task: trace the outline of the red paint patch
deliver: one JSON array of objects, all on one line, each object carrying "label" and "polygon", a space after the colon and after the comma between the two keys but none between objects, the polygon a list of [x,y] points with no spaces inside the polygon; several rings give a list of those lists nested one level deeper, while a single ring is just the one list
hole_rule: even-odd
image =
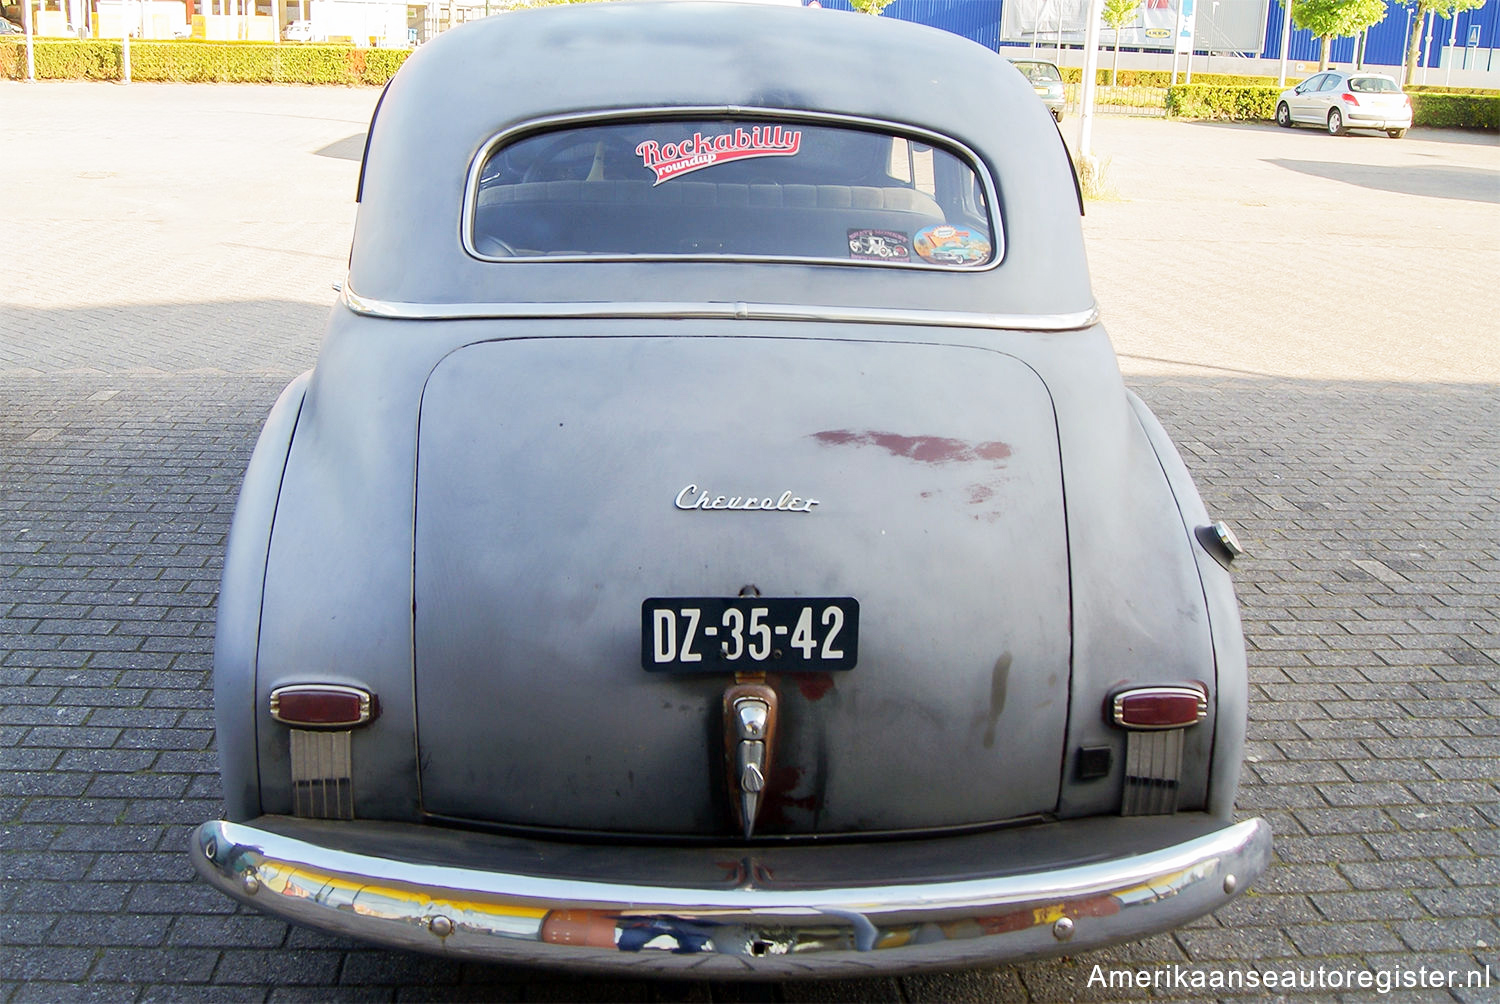
[{"label": "red paint patch", "polygon": [[796,675],[796,682],[799,690],[808,701],[817,701],[823,698],[834,686],[833,674],[823,673],[802,673]]},{"label": "red paint patch", "polygon": [[981,504],[991,499],[994,495],[994,490],[988,486],[980,484],[970,486],[969,502],[972,504]]},{"label": "red paint patch", "polygon": [[759,829],[768,832],[780,831],[784,832],[792,825],[785,812],[788,807],[816,813],[821,807],[821,799],[816,795],[794,797],[789,794],[802,783],[804,768],[788,765],[775,764],[769,773],[765,791],[766,802],[762,806]]},{"label": "red paint patch", "polygon": [[980,459],[998,462],[1009,458],[1012,452],[1011,447],[1006,443],[995,441],[978,444],[976,448],[976,453]]},{"label": "red paint patch", "polygon": [[776,765],[771,771],[767,786],[768,790],[778,793],[777,800],[784,806],[790,806],[809,811],[815,811],[821,808],[821,799],[815,794],[798,797],[794,797],[789,794],[801,784],[804,773],[804,768],[788,765]]},{"label": "red paint patch", "polygon": [[829,446],[870,445],[883,449],[895,456],[931,464],[988,462],[998,464],[1009,458],[1013,451],[1008,444],[997,441],[971,443],[946,437],[926,436],[911,436],[879,431],[826,430],[812,435],[819,442]]}]

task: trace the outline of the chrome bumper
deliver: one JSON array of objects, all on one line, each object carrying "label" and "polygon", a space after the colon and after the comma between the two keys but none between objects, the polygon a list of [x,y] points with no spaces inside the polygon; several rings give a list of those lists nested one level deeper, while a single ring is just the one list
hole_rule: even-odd
[{"label": "chrome bumper", "polygon": [[194,866],[208,882],[237,900],[295,922],[399,948],[500,962],[653,975],[773,979],[973,966],[1078,952],[1172,928],[1223,905],[1265,869],[1271,852],[1270,828],[1258,818],[1229,826],[1196,813],[1171,817],[1101,818],[921,841],[783,847],[673,848],[548,843],[407,824],[333,823],[265,816],[248,825],[215,820],[197,828],[190,843]]},{"label": "chrome bumper", "polygon": [[1410,128],[1412,124],[1412,116],[1404,115],[1391,117],[1380,114],[1374,114],[1364,115],[1353,112],[1345,112],[1344,117],[1346,127],[1351,128],[1379,129]]}]

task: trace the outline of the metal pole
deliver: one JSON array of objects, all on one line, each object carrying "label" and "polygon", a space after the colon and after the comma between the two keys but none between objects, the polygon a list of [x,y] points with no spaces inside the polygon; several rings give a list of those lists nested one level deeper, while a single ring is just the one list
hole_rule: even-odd
[{"label": "metal pole", "polygon": [[1485,70],[1489,71],[1493,69],[1493,59],[1495,47],[1495,39],[1497,32],[1497,25],[1500,25],[1500,4],[1491,4],[1492,16],[1491,31],[1490,33],[1491,41]]},{"label": "metal pole", "polygon": [[35,82],[35,70],[34,47],[33,39],[34,35],[31,8],[32,0],[23,0],[23,16],[27,61],[27,81]]},{"label": "metal pole", "polygon": [[1422,70],[1421,83],[1426,85],[1428,64],[1430,60],[1430,54],[1432,38],[1433,21],[1435,16],[1430,10],[1426,15],[1426,40],[1422,47],[1422,52],[1418,55]]},{"label": "metal pole", "polygon": [[1453,50],[1456,45],[1457,25],[1457,16],[1456,11],[1450,19],[1451,25],[1451,31],[1449,45],[1449,50],[1446,55],[1446,59],[1440,59],[1441,62],[1445,62],[1446,66],[1445,71],[1445,86],[1449,86],[1451,82],[1451,73],[1453,61]]},{"label": "metal pole", "polygon": [[1055,60],[1060,66],[1062,63],[1062,11],[1061,0],[1058,0],[1056,7],[1057,14],[1056,31],[1056,45]]},{"label": "metal pole", "polygon": [[1088,0],[1086,7],[1088,20],[1086,24],[1084,44],[1085,48],[1083,69],[1078,158],[1083,164],[1092,161],[1091,144],[1098,65],[1099,26],[1102,18],[1103,0]]},{"label": "metal pole", "polygon": [[122,53],[122,84],[129,84],[131,80],[130,39],[130,0],[121,0],[123,46]]},{"label": "metal pole", "polygon": [[1284,21],[1282,33],[1280,67],[1278,86],[1284,88],[1286,84],[1292,23],[1291,16],[1291,7],[1294,0],[1284,0]]},{"label": "metal pole", "polygon": [[1406,54],[1408,51],[1411,29],[1412,9],[1408,7],[1407,11],[1406,26],[1403,36],[1403,45],[1401,63],[1401,85],[1403,89],[1411,82],[1407,79],[1406,62]]},{"label": "metal pole", "polygon": [[1181,0],[1188,5],[1191,13],[1187,20],[1188,42],[1186,52],[1186,63],[1185,84],[1191,85],[1192,81],[1193,63],[1196,45],[1196,0]]},{"label": "metal pole", "polygon": [[1206,71],[1211,73],[1212,49],[1216,34],[1216,10],[1221,0],[1212,0],[1210,12],[1210,29],[1207,39],[1206,66]]},{"label": "metal pole", "polygon": [[1181,47],[1181,42],[1185,21],[1184,4],[1190,0],[1177,0],[1177,15],[1174,26],[1173,35],[1172,66],[1171,86],[1175,87],[1177,83],[1178,67],[1178,57]]}]

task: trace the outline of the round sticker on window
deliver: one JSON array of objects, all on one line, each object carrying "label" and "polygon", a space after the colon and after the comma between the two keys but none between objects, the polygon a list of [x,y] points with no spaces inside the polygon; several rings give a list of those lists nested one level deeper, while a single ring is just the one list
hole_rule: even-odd
[{"label": "round sticker on window", "polygon": [[966,228],[944,224],[923,229],[913,236],[912,245],[916,254],[925,260],[937,264],[961,266],[979,265],[988,261],[993,250],[987,236]]}]

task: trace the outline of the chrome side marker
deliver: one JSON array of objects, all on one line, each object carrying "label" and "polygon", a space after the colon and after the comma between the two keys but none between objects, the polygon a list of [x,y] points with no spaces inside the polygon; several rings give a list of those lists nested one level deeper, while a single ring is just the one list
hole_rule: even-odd
[{"label": "chrome side marker", "polygon": [[1198,527],[1195,532],[1196,539],[1216,560],[1227,568],[1234,561],[1246,553],[1232,529],[1222,520],[1210,524]]}]

